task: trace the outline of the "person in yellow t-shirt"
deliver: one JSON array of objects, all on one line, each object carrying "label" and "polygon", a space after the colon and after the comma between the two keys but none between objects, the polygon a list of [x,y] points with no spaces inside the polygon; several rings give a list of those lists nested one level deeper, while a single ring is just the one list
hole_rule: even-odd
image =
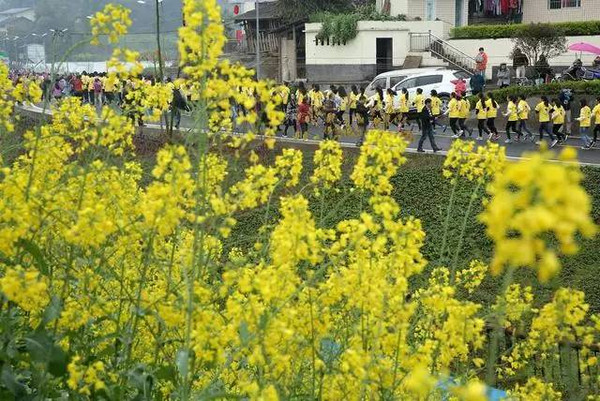
[{"label": "person in yellow t-shirt", "polygon": [[287,110],[287,105],[288,105],[291,92],[291,90],[289,82],[284,82],[284,85],[280,87],[280,95],[282,102],[281,108],[283,111]]},{"label": "person in yellow t-shirt", "polygon": [[516,96],[509,96],[507,99],[508,103],[507,106],[507,110],[504,116],[507,117],[507,121],[505,130],[506,132],[507,138],[505,142],[506,144],[512,143],[511,134],[511,130],[517,134],[517,143],[522,135],[522,134],[518,128],[517,123],[519,119],[518,109],[517,105],[518,101]]},{"label": "person in yellow t-shirt", "polygon": [[319,117],[322,117],[321,114],[323,107],[323,103],[325,99],[323,92],[320,91],[320,85],[314,84],[312,91],[312,96],[309,92],[309,97],[311,100],[311,104],[312,118],[314,125],[316,125]]},{"label": "person in yellow t-shirt", "polygon": [[[425,96],[423,95],[423,91],[421,88],[417,88],[415,98],[413,102],[413,105],[416,109],[418,115],[422,115],[421,114],[422,111],[425,106]],[[421,119],[419,118],[417,120],[419,130],[421,130]]]},{"label": "person in yellow t-shirt", "polygon": [[589,130],[591,125],[592,115],[592,110],[588,105],[586,99],[581,99],[580,103],[581,107],[580,111],[580,115],[577,119],[579,122],[580,134],[583,144],[581,149],[586,150],[590,149],[593,141],[589,136]]},{"label": "person in yellow t-shirt", "polygon": [[[433,120],[432,127],[435,132],[436,125],[439,125],[438,120],[442,114],[442,102],[436,90],[432,90],[430,94],[431,104],[431,112]],[[444,132],[446,128],[444,125]]]},{"label": "person in yellow t-shirt", "polygon": [[490,92],[485,104],[487,110],[486,114],[487,120],[487,127],[490,132],[491,140],[499,140],[499,134],[497,129],[495,125],[495,120],[497,116],[497,111],[499,106]]},{"label": "person in yellow t-shirt", "polygon": [[466,122],[470,114],[471,106],[470,102],[467,98],[463,96],[464,97],[460,97],[461,108],[460,115],[458,123],[459,123],[459,127],[462,132],[463,137],[465,136],[465,132],[469,132],[469,137],[472,137],[472,130],[467,126]]},{"label": "person in yellow t-shirt", "polygon": [[594,146],[597,140],[598,136],[600,132],[600,97],[597,97],[596,102],[596,104],[592,110],[592,116],[594,119],[595,125],[594,130],[594,134],[593,138],[592,143],[590,146],[590,148]]},{"label": "person in yellow t-shirt", "polygon": [[481,140],[483,139],[483,133],[491,137],[491,133],[486,125],[487,119],[487,109],[486,102],[487,100],[485,95],[482,91],[478,95],[478,100],[475,106],[476,117],[478,122],[478,131],[479,135],[478,139]]},{"label": "person in yellow t-shirt", "polygon": [[451,95],[451,98],[448,104],[448,109],[445,114],[449,115],[450,122],[450,126],[453,133],[453,138],[460,138],[461,134],[458,127],[458,120],[461,114],[461,106],[462,106],[461,102],[458,98],[456,93],[453,92]]},{"label": "person in yellow t-shirt", "polygon": [[348,102],[349,114],[349,125],[352,127],[357,107],[357,103],[360,96],[360,93],[356,85],[352,85],[350,93],[348,95],[347,104]]},{"label": "person in yellow t-shirt", "polygon": [[538,114],[539,128],[539,140],[536,144],[541,144],[543,137],[544,132],[547,133],[551,140],[551,144],[550,147],[554,147],[558,142],[553,134],[550,129],[550,116],[552,108],[546,96],[542,96],[540,102],[536,106],[534,110]]},{"label": "person in yellow t-shirt", "polygon": [[91,103],[94,100],[90,100],[88,86],[89,88],[89,82],[92,78],[84,71],[81,76],[82,86],[82,90],[83,102]]},{"label": "person in yellow t-shirt", "polygon": [[553,99],[551,106],[552,107],[551,112],[551,119],[553,123],[553,133],[556,137],[559,142],[563,142],[567,139],[564,134],[560,132],[560,130],[564,124],[566,116],[566,112],[561,103],[558,99]]},{"label": "person in yellow t-shirt", "polygon": [[518,125],[519,131],[523,134],[527,133],[528,136],[523,139],[529,139],[533,141],[535,137],[528,127],[527,123],[531,109],[527,101],[526,96],[522,94],[519,96],[519,100],[517,106],[519,118],[519,127]]},{"label": "person in yellow t-shirt", "polygon": [[400,127],[403,129],[408,119],[409,109],[410,111],[409,104],[409,94],[407,89],[406,88],[402,88],[399,97],[399,109],[401,114],[400,121]]}]

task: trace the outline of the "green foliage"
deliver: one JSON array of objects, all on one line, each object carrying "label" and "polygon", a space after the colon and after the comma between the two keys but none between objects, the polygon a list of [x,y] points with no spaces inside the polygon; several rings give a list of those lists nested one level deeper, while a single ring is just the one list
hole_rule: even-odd
[{"label": "green foliage", "polygon": [[343,13],[339,13],[323,11],[312,14],[309,19],[310,22],[321,23],[322,27],[317,35],[317,40],[330,40],[332,44],[345,44],[356,37],[358,33],[358,21],[364,20],[367,21],[406,21],[406,15],[391,16],[378,12],[373,4],[357,7],[353,12]]},{"label": "green foliage", "polygon": [[[517,96],[524,95],[528,97],[544,95],[549,96],[554,95],[558,95],[562,89],[571,89],[573,92],[584,95],[596,96],[600,96],[600,80],[594,81],[577,81],[557,82],[535,86],[512,86],[488,92],[493,95],[495,100],[499,103],[505,103],[508,96]],[[478,100],[477,96],[472,96],[469,98],[473,106]]]},{"label": "green foliage", "polygon": [[[484,39],[511,38],[521,36],[530,24],[513,24],[509,25],[473,25],[453,28],[451,32],[452,39]],[[551,29],[565,36],[588,36],[600,34],[600,21],[583,21],[579,22],[570,22],[550,24],[540,24],[548,26]]]}]

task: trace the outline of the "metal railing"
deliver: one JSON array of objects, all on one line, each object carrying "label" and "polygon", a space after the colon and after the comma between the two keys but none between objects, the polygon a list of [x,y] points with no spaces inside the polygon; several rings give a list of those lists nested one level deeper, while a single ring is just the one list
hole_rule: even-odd
[{"label": "metal railing", "polygon": [[446,41],[432,34],[431,32],[425,33],[410,33],[410,52],[429,52],[435,57],[440,58],[454,67],[464,71],[467,73],[472,74],[476,71],[476,62],[474,58],[468,55]]}]

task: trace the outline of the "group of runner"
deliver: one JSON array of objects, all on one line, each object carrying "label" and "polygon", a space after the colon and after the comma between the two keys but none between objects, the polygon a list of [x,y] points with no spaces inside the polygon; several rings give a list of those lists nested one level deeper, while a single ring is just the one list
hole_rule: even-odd
[{"label": "group of runner", "polygon": [[[473,114],[477,122],[476,140],[500,141],[500,133],[496,126],[496,119],[502,115],[507,119],[505,128],[506,144],[524,141],[530,141],[540,144],[546,134],[550,140],[550,147],[567,140],[570,132],[567,128],[566,120],[567,112],[561,101],[541,96],[541,100],[532,107],[525,95],[507,97],[505,106],[501,106],[491,93],[479,93],[475,99],[465,96],[464,92],[453,92],[448,102],[444,101],[435,90],[426,95],[422,89],[417,89],[412,97],[404,87],[399,91],[377,89],[375,95],[367,96],[364,89],[353,85],[348,93],[343,86],[331,86],[323,92],[317,83],[307,90],[303,83],[294,88],[288,83],[277,89],[286,116],[282,129],[282,136],[287,137],[291,127],[296,138],[307,139],[309,125],[324,125],[324,139],[337,138],[342,135],[363,137],[368,128],[395,129],[399,131],[411,130],[414,122],[422,130],[422,112],[428,102],[434,130],[439,127],[445,132],[449,126],[455,138],[474,137],[474,129],[469,127],[468,120]],[[596,144],[600,130],[600,96],[592,110],[586,99],[580,99],[579,126],[583,149],[591,149]],[[537,138],[530,128],[533,113],[537,116],[538,132]],[[590,132],[593,119],[595,124],[592,137]]]}]

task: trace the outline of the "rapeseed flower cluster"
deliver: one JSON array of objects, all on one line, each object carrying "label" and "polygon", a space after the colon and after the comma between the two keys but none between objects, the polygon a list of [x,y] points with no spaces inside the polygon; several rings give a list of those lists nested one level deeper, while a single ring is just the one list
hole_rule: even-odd
[{"label": "rapeseed flower cluster", "polygon": [[[525,372],[538,352],[546,361],[556,357],[556,344],[579,343],[588,368],[597,363],[590,351],[600,332],[600,318],[590,315],[582,293],[561,288],[550,303],[535,308],[532,290],[510,282],[492,310],[502,317],[501,328],[525,331],[497,360],[481,358],[489,342],[486,326],[489,308],[468,298],[484,281],[489,266],[483,261],[459,261],[454,268],[431,267],[422,252],[427,237],[419,220],[405,215],[392,195],[392,180],[405,160],[406,141],[392,131],[369,131],[350,177],[354,185],[341,186],[343,155],[338,142],[322,142],[313,160],[312,187],[360,193],[363,200],[354,216],[314,218],[329,213],[333,206],[302,193],[303,153],[292,149],[251,148],[256,134],[234,135],[229,100],[232,96],[249,112],[236,121],[275,127],[282,121],[271,83],[252,81],[252,72],[218,59],[225,38],[215,0],[185,0],[186,27],[180,30],[181,63],[187,76],[175,84],[189,91],[197,123],[183,144],[174,140],[157,151],[149,169],[135,156],[133,121],[109,109],[96,110],[71,98],[53,107],[53,121],[24,134],[21,151],[13,163],[2,165],[0,176],[0,315],[3,322],[2,383],[19,384],[5,390],[18,397],[21,390],[44,399],[128,399],[132,398],[181,399],[236,398],[258,400],[301,399],[434,399],[485,400],[486,387],[479,378],[484,364],[504,378]],[[483,218],[497,249],[490,268],[497,273],[504,264],[543,267],[538,257],[551,249],[546,242],[528,243],[526,239],[555,233],[563,250],[574,251],[574,233],[593,234],[588,197],[579,186],[581,174],[575,165],[549,164],[546,157],[505,165],[502,150],[491,145],[479,149],[455,146],[445,166],[450,178],[460,177],[482,183],[493,180]],[[168,105],[170,86],[148,88],[123,63],[135,63],[135,54],[124,50],[115,54],[114,74],[129,74],[131,106],[152,109],[158,118]],[[529,373],[514,386],[513,396],[522,400],[560,398],[552,386]],[[93,22],[99,35],[115,24],[127,26],[125,10],[112,6]],[[12,85],[0,87],[0,126],[10,127],[12,120]],[[514,240],[536,256],[526,260],[508,255],[504,246]],[[547,223],[545,209],[559,205],[567,208],[560,222]],[[262,227],[243,234],[249,215],[258,216]],[[565,193],[547,195],[550,187],[564,186],[575,206],[566,206]],[[275,155],[271,162],[261,162],[258,150]]]},{"label": "rapeseed flower cluster", "polygon": [[[588,238],[596,234],[596,227],[589,218],[591,207],[590,199],[580,185],[583,176],[578,166],[573,164],[561,165],[549,161],[550,155],[546,152],[528,155],[528,159],[507,165],[501,174],[496,174],[493,182],[488,189],[491,200],[486,205],[480,220],[487,225],[487,233],[495,244],[494,257],[490,265],[492,273],[498,274],[507,266],[512,268],[526,266],[536,270],[541,281],[545,281],[554,276],[561,269],[557,251],[548,237],[555,236],[561,253],[569,255],[577,252],[576,233]],[[572,150],[568,148],[562,152],[561,158],[566,161],[573,161],[574,155]]]}]

